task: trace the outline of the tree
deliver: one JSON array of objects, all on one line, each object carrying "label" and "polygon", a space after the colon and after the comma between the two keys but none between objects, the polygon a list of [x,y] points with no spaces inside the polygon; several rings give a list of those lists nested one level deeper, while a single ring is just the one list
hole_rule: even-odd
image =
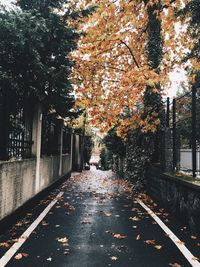
[{"label": "tree", "polygon": [[1,29],[0,36],[0,55],[1,59],[0,66],[0,82],[2,91],[10,91],[9,96],[11,101],[10,93],[14,98],[25,99],[33,95],[38,96],[46,92],[40,92],[40,88],[36,88],[36,83],[39,87],[42,76],[44,66],[41,63],[38,48],[42,42],[42,34],[46,33],[45,21],[41,18],[37,18],[37,23],[34,17],[29,13],[25,13],[18,10],[14,10],[12,11],[2,11],[0,14],[0,25]]},{"label": "tree", "polygon": [[101,167],[102,170],[109,170],[110,168],[110,164],[111,156],[109,152],[106,148],[102,148],[100,155]]},{"label": "tree", "polygon": [[179,16],[184,24],[187,25],[187,29],[186,33],[190,38],[190,42],[186,47],[188,48],[183,59],[184,62],[189,62],[189,68],[187,65],[187,70],[189,75],[191,79],[191,84],[196,84],[194,85],[198,88],[200,85],[200,38],[199,40],[200,32],[200,8],[199,1],[197,0],[192,0],[188,1],[184,8],[180,9],[178,13]]},{"label": "tree", "polygon": [[[105,139],[106,147],[111,150],[114,154],[119,156],[120,152],[126,157],[126,172],[129,179],[138,177],[144,180],[144,173],[147,164],[152,157],[153,152],[159,145],[155,133],[159,127],[163,115],[162,96],[162,88],[167,80],[167,75],[170,69],[171,59],[170,53],[175,52],[175,40],[177,45],[179,39],[173,38],[169,43],[167,37],[171,37],[175,23],[175,10],[181,5],[181,1],[155,0],[143,0],[131,1],[121,0],[116,3],[112,1],[95,1],[98,5],[95,13],[85,21],[87,28],[87,35],[82,38],[79,43],[79,50],[76,68],[77,72],[76,79],[79,83],[77,91],[81,104],[89,110],[92,120],[98,128],[100,125],[104,131],[111,129]],[[119,136],[126,140],[126,149],[120,151],[117,147],[121,147],[119,144],[123,143]],[[168,52],[168,45],[170,48]]]},{"label": "tree", "polygon": [[92,153],[93,145],[94,145],[93,143],[92,136],[84,136],[84,142],[83,155],[84,161],[85,163],[89,163]]},{"label": "tree", "polygon": [[[182,89],[181,93],[178,94],[176,99],[177,119],[177,134],[180,139],[181,144],[180,144],[182,148],[191,148],[192,144],[192,92],[188,91],[188,88],[183,86]],[[197,143],[199,146],[200,142],[200,126],[198,122],[200,121],[200,91],[198,90],[197,89],[196,100],[196,133]]]},{"label": "tree", "polygon": [[117,124],[116,126],[109,130],[105,137],[103,139],[103,143],[105,144],[107,155],[107,160],[109,163],[110,168],[112,164],[112,169],[121,177],[125,176],[124,175],[124,168],[123,170],[124,159],[126,155],[126,144],[123,140],[122,138],[117,135]]},{"label": "tree", "polygon": [[103,142],[108,150],[113,154],[120,157],[124,157],[126,152],[126,149],[125,144],[122,139],[118,136],[116,132],[117,128],[118,127],[113,127],[113,128],[109,130],[106,136],[104,137]]},{"label": "tree", "polygon": [[93,122],[104,130],[111,128],[118,122],[128,108],[132,116],[123,121],[125,125],[132,123],[133,127],[139,123],[139,119],[140,113],[136,106],[136,100],[141,101],[146,83],[151,82],[152,77],[158,80],[158,75],[151,71],[146,61],[145,42],[146,14],[143,1],[120,1],[117,5],[111,1],[96,1],[98,7],[93,15],[84,22],[89,26],[86,31],[87,35],[82,38],[79,44],[79,53],[76,54],[78,58],[76,68],[77,72],[76,79],[80,85],[77,89],[77,93],[81,98],[81,104],[86,106],[89,109]]},{"label": "tree", "polygon": [[[74,75],[78,85],[76,91],[82,105],[88,109],[92,118],[91,122],[105,131],[118,124],[118,133],[123,137],[127,136],[128,131],[141,128],[146,132],[150,131],[155,132],[160,122],[158,114],[150,109],[144,115],[144,107],[151,96],[150,107],[154,106],[152,102],[157,102],[158,107],[161,100],[161,88],[167,81],[167,74],[172,64],[166,47],[169,42],[166,42],[167,36],[172,36],[172,30],[174,26],[175,10],[181,1],[173,1],[165,0],[161,1],[155,0],[141,0],[131,1],[121,0],[116,3],[112,1],[94,1],[97,5],[96,12],[91,16],[85,20],[87,35],[82,38],[79,43],[79,49],[77,54],[76,75]],[[162,31],[162,25],[164,25],[166,33]],[[164,44],[164,58],[162,58],[163,50],[163,42]],[[170,48],[176,49],[171,44]],[[129,110],[129,116],[125,116]],[[143,102],[145,93],[145,102]]]},{"label": "tree", "polygon": [[187,20],[189,20],[188,24],[187,33],[188,33],[192,40],[192,46],[185,59],[185,60],[192,59],[193,59],[192,62],[194,63],[194,67],[199,67],[200,57],[200,42],[199,38],[200,32],[200,8],[199,1],[197,0],[190,0],[185,6],[183,9],[179,10],[178,14],[179,14],[183,22],[185,22],[187,18]]},{"label": "tree", "polygon": [[52,14],[52,10],[56,8],[57,9],[59,10],[63,8],[63,5],[67,3],[69,1],[63,0],[45,0],[47,1],[39,0],[35,0],[31,1],[27,0],[18,0],[17,3],[23,10],[29,11],[31,11],[29,10],[38,12],[41,14],[48,17],[51,12]]},{"label": "tree", "polygon": [[[184,39],[183,40],[184,45],[187,49],[184,54],[182,58],[182,62],[184,62],[187,66],[187,70],[188,76],[190,80],[190,86],[192,85],[196,86],[197,90],[197,96],[196,102],[197,100],[196,121],[197,121],[196,126],[198,145],[200,142],[200,130],[198,122],[200,118],[200,103],[199,98],[200,90],[199,92],[200,82],[200,38],[199,40],[200,32],[200,6],[198,0],[191,0],[186,2],[185,6],[179,9],[177,13],[178,17],[180,18],[183,25],[185,25],[186,30],[185,31],[185,35],[190,39],[190,43]],[[184,87],[182,95],[180,95],[180,100],[178,101],[178,105],[180,116],[180,121],[178,124],[178,134],[182,136],[183,145],[191,146],[191,131],[192,120],[191,116],[192,108],[191,97],[190,95],[186,97],[181,97],[186,91]],[[188,94],[188,88],[187,91]]]},{"label": "tree", "polygon": [[46,110],[52,109],[62,116],[75,115],[70,111],[74,105],[74,92],[72,82],[70,78],[74,62],[70,54],[76,49],[78,40],[80,36],[77,31],[76,24],[81,16],[81,12],[73,11],[70,6],[64,10],[62,10],[64,3],[68,3],[68,1],[41,1],[37,0],[31,1],[19,0],[16,4],[20,6],[20,9],[9,11],[2,10],[0,14],[0,24],[1,28],[0,37],[0,55],[1,59],[0,68],[1,76],[0,78],[1,90],[9,90],[19,99],[31,99],[31,101],[41,101]]}]

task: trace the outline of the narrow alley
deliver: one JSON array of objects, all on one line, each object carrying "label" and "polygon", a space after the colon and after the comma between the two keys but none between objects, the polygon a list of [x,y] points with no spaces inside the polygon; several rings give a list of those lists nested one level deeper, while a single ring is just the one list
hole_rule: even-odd
[{"label": "narrow alley", "polygon": [[[133,195],[131,186],[124,180],[120,180],[114,177],[112,171],[101,171],[92,166],[91,170],[73,174],[72,177],[56,188],[44,199],[35,207],[27,212],[26,216],[19,221],[5,234],[1,235],[0,240],[0,249],[1,255],[0,266],[14,266],[12,267],[24,266],[28,267],[39,266],[80,267],[125,266],[136,266],[141,267],[145,266],[158,267],[172,266],[176,267],[181,266],[192,266],[182,253],[163,230],[152,217],[137,201],[137,196]],[[178,241],[180,247],[186,245],[192,254],[193,266],[199,266],[199,263],[193,255],[198,256],[200,249],[199,242],[196,236],[191,237],[186,227],[172,217],[163,209],[158,208],[154,202],[149,200],[147,196],[143,194],[139,197],[150,206],[158,216],[172,231],[182,241]],[[184,247],[180,250],[184,251]]]}]

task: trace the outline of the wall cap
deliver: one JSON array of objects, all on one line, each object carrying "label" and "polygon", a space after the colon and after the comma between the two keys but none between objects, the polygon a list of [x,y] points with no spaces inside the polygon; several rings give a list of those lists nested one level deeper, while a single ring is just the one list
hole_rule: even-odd
[{"label": "wall cap", "polygon": [[0,165],[9,164],[14,164],[18,163],[29,162],[36,161],[36,158],[34,157],[26,159],[20,159],[12,160],[8,161],[10,160],[6,161],[0,161]]},{"label": "wall cap", "polygon": [[173,173],[162,173],[161,176],[162,177],[166,179],[168,179],[172,180],[177,183],[179,183],[194,189],[200,191],[200,179],[196,178],[195,180],[193,177],[187,175],[181,174],[181,176],[178,176]]}]

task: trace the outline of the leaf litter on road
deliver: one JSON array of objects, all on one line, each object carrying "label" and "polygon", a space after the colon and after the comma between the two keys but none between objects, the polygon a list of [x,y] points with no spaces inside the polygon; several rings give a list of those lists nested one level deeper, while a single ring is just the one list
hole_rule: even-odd
[{"label": "leaf litter on road", "polygon": [[[123,194],[106,193],[100,196],[98,192],[98,187],[93,193],[93,197],[96,197],[97,202],[99,205],[99,199],[101,204],[106,202],[108,200],[117,196],[120,198]],[[138,224],[135,222],[142,220],[146,214],[145,212],[141,212],[139,208],[134,208],[130,205],[124,204],[123,207],[128,209],[130,206],[130,211],[136,212],[136,216],[133,216],[131,212],[131,217],[128,218],[135,224]],[[68,240],[69,241],[67,237],[61,237],[56,240],[65,247],[63,250],[64,255],[69,255],[69,248],[65,248],[69,246]],[[71,212],[75,212],[75,207],[69,203],[64,201],[61,203],[57,203],[57,207],[56,205],[55,208],[59,208],[63,206]],[[103,207],[102,207],[101,215],[108,217],[112,216],[115,217],[121,217],[117,214],[111,209],[107,209],[107,211],[103,211]],[[154,239],[150,239],[143,242],[152,246],[159,251],[162,247],[162,245],[156,243]],[[121,240],[126,238],[128,236],[117,233],[112,233],[113,229],[104,231],[110,234],[115,238]],[[86,213],[82,218],[81,224],[91,224],[91,218],[85,217],[93,214]],[[118,183],[118,180],[116,179],[118,184],[119,190],[127,193],[129,191],[125,189],[126,183]],[[158,215],[168,216],[168,214],[164,213],[164,209],[160,209],[157,214]],[[66,198],[71,202],[75,206],[77,201],[69,197]],[[114,256],[109,255],[112,261],[116,261],[118,258],[113,252]],[[176,267],[182,267],[177,263],[170,263],[169,266]],[[112,181],[108,181],[104,184],[108,187],[113,185]],[[140,240],[141,238],[140,234],[135,236],[135,240]],[[48,223],[43,220],[42,225],[47,227]],[[25,222],[19,222],[18,226],[23,226]],[[2,246],[9,247],[9,244],[1,242],[0,244],[7,244]],[[143,197],[148,201],[150,201],[148,196],[146,195]],[[50,257],[45,260],[49,261],[53,261],[51,257]],[[137,225],[131,225],[134,229],[138,227]],[[79,177],[81,183],[85,180]],[[157,203],[152,203],[152,206],[157,206]],[[191,239],[196,239],[196,236],[191,236]],[[133,200],[134,204],[138,204],[137,201]],[[79,193],[76,197],[77,198],[81,197]],[[157,224],[154,220],[151,224]],[[58,224],[54,227],[61,227]],[[105,245],[100,245],[101,248]],[[142,234],[142,239],[144,240],[143,236]],[[120,242],[121,245],[124,242]],[[196,242],[199,247],[199,243]],[[117,182],[115,180],[114,184]],[[106,188],[102,188],[103,190]]]},{"label": "leaf litter on road", "polygon": [[111,257],[110,257],[112,261],[116,261],[118,258],[119,257],[113,256]]},{"label": "leaf litter on road", "polygon": [[155,249],[159,250],[163,247],[160,245],[155,245],[154,248],[157,248]]},{"label": "leaf litter on road", "polygon": [[149,245],[155,245],[155,240],[146,240],[143,242]]},{"label": "leaf litter on road", "polygon": [[69,241],[67,237],[62,237],[64,238],[57,238],[57,241],[63,245],[64,246],[69,246],[69,242],[68,244]]},{"label": "leaf litter on road", "polygon": [[83,219],[85,220],[81,221],[81,224],[91,224],[92,222],[88,219]]},{"label": "leaf litter on road", "polygon": [[136,237],[137,242],[139,240],[140,240],[141,237],[139,233]]},{"label": "leaf litter on road", "polygon": [[182,267],[180,264],[176,263],[169,263],[169,266],[174,267]]},{"label": "leaf litter on road", "polygon": [[113,233],[112,232],[112,236],[117,239],[125,239],[127,236],[119,234]]},{"label": "leaf litter on road", "polygon": [[141,219],[136,216],[133,217],[129,217],[130,220],[135,221],[139,221]]},{"label": "leaf litter on road", "polygon": [[14,257],[16,260],[20,260],[25,257],[25,258],[29,256],[29,254],[25,253],[19,253]]}]

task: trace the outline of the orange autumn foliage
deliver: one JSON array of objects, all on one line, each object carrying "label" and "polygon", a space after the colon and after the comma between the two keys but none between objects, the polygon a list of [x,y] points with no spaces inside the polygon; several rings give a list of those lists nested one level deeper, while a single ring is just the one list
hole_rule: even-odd
[{"label": "orange autumn foliage", "polygon": [[103,0],[87,1],[81,0],[78,5],[86,6],[92,4],[96,5],[96,11],[90,16],[83,19],[83,23],[79,25],[79,30],[85,32],[80,41],[78,46],[78,50],[73,55],[76,61],[73,75],[73,79],[76,86],[77,105],[87,110],[92,124],[105,131],[119,123],[118,134],[124,138],[128,131],[140,127],[144,132],[155,131],[160,122],[156,114],[151,114],[142,119],[143,109],[142,103],[146,86],[151,86],[153,93],[158,93],[157,84],[164,86],[168,81],[168,74],[172,70],[174,65],[179,63],[183,52],[181,49],[177,49],[177,44],[185,45],[183,35],[181,32],[177,35],[174,29],[177,19],[175,16],[175,10],[188,0],[180,0],[174,1],[166,0],[162,0],[162,4],[163,8],[154,11],[158,19],[162,21],[162,32],[164,43],[164,55],[159,71],[151,68],[148,63],[146,48],[147,38],[148,16],[147,12],[148,8],[159,2],[159,0],[149,0],[145,6],[144,0],[117,0],[119,1]]}]

